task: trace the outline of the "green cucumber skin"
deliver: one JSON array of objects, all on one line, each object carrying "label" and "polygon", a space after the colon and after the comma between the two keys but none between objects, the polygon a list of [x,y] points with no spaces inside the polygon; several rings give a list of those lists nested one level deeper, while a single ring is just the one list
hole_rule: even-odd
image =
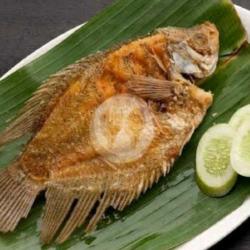
[{"label": "green cucumber skin", "polygon": [[220,189],[209,186],[204,182],[203,182],[201,177],[199,176],[197,172],[196,172],[195,176],[196,182],[201,191],[205,194],[211,197],[217,198],[222,197],[226,195],[232,190],[236,183],[238,176],[236,172],[233,178],[223,185]]}]

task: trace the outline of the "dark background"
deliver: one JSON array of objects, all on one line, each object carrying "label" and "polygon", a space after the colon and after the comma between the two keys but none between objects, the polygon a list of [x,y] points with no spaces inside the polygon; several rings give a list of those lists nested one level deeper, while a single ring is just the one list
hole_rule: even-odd
[{"label": "dark background", "polygon": [[[53,38],[75,26],[86,21],[107,5],[113,1],[111,0],[0,0],[0,76],[25,57],[38,48]],[[212,248],[214,250],[221,249],[250,250],[250,219],[222,241]],[[246,8],[250,9],[250,0],[234,0],[233,2]]]}]

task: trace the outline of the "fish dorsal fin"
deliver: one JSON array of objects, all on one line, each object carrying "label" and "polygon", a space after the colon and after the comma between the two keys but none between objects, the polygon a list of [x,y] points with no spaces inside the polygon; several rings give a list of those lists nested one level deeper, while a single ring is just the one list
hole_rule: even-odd
[{"label": "fish dorsal fin", "polygon": [[183,91],[183,87],[180,83],[172,81],[165,80],[161,80],[149,77],[134,76],[131,80],[126,83],[126,85],[129,91],[130,92],[144,98],[150,99],[154,101],[158,101],[167,100],[176,96],[180,95]]},{"label": "fish dorsal fin", "polygon": [[18,138],[28,133],[34,134],[39,130],[52,111],[60,97],[61,97],[71,84],[75,82],[80,77],[86,78],[90,77],[91,73],[96,68],[95,65],[99,63],[105,54],[100,52],[82,59],[53,75],[46,80],[34,93],[32,97],[28,100],[24,106],[20,111],[18,115],[2,133],[0,133],[0,146],[8,142]]}]

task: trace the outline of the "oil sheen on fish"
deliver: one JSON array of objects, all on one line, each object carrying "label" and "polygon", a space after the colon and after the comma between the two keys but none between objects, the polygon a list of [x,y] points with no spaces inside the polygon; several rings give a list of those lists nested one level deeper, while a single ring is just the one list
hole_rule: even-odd
[{"label": "oil sheen on fish", "polygon": [[33,136],[25,147],[21,155],[8,167],[0,173],[0,232],[13,231],[21,219],[27,216],[38,194],[45,190],[46,201],[41,228],[41,239],[43,243],[48,243],[55,239],[57,243],[64,242],[76,228],[86,224],[85,232],[93,231],[107,208],[112,207],[118,210],[122,210],[170,171],[173,164],[192,135],[196,127],[200,124],[212,102],[212,94],[196,86],[197,81],[211,75],[217,67],[219,44],[219,34],[214,24],[207,22],[189,29],[169,27],[160,29],[148,36],[131,41],[105,52],[101,52],[84,58],[49,78],[34,94],[17,117],[0,136],[0,146],[29,132]]}]

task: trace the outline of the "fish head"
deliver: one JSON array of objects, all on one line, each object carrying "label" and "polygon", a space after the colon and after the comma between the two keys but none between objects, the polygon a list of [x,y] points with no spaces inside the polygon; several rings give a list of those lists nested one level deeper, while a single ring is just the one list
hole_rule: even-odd
[{"label": "fish head", "polygon": [[174,67],[179,73],[184,74],[191,75],[196,78],[204,78],[210,76],[215,70],[217,65],[219,52],[219,33],[215,25],[209,22],[205,22],[192,28],[187,29],[181,28],[167,28],[159,29],[167,36],[168,52],[172,60]]}]

